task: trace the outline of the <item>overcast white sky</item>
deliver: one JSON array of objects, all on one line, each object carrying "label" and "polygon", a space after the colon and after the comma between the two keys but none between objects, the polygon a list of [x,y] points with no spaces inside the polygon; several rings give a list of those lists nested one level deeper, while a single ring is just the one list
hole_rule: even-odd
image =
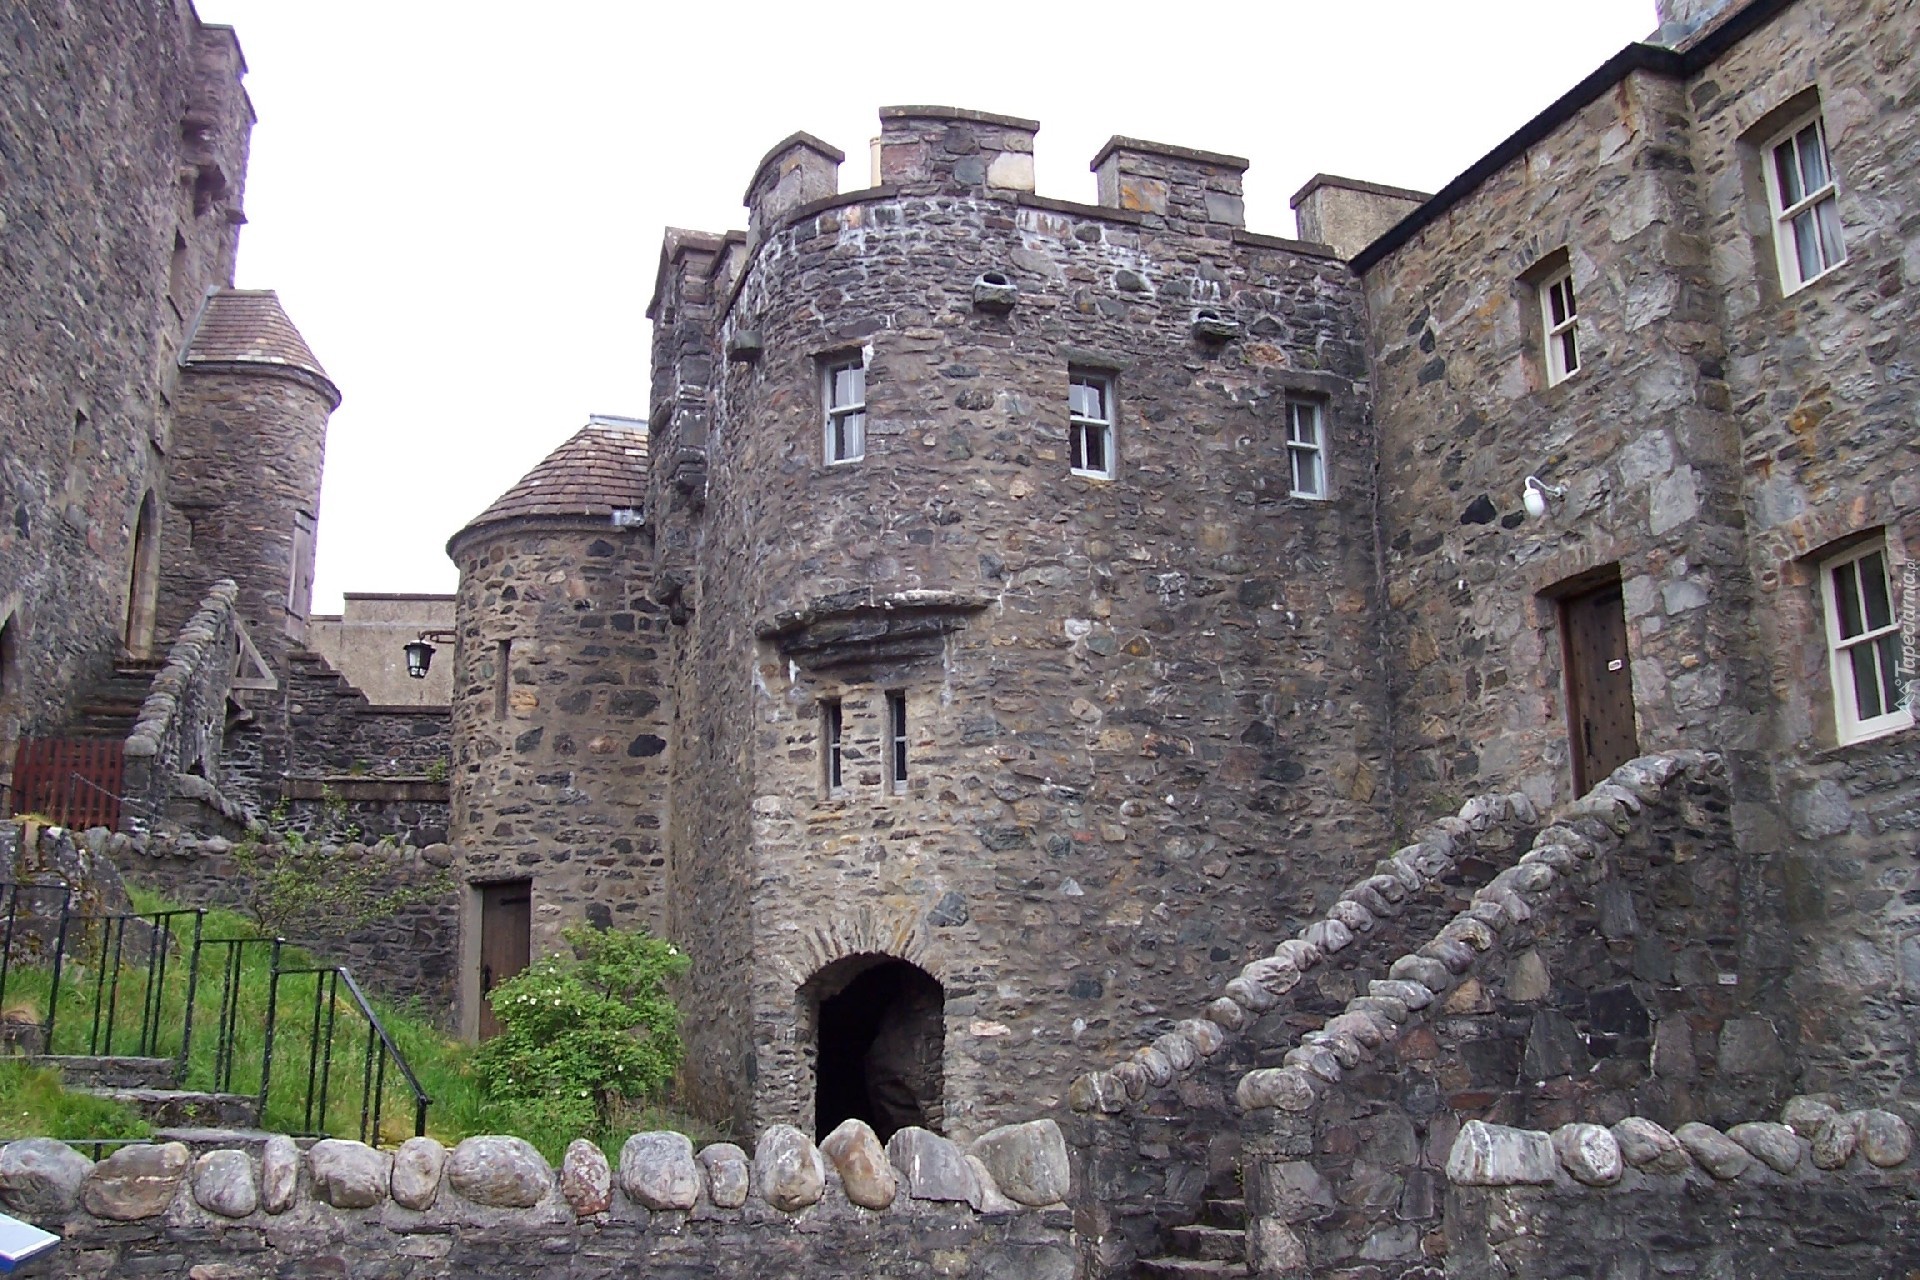
[{"label": "overcast white sky", "polygon": [[238,27],[257,113],[239,269],[242,287],[274,287],[346,397],[330,426],[315,609],[337,612],[342,591],[452,591],[445,540],[595,412],[643,416],[647,409],[648,302],[663,226],[721,230],[745,224],[739,199],[758,159],[781,137],[804,128],[846,151],[842,189],[865,186],[878,106],[929,102],[1034,117],[1040,193],[1092,203],[1091,158],[1109,135],[1120,134],[1248,156],[1247,213],[1251,230],[1292,235],[1288,197],[1317,170],[1433,191],[1618,50],[1655,28],[1653,0],[1353,0],[1335,4],[1070,4],[666,5],[565,0],[507,5],[494,0],[199,0],[203,19]]}]

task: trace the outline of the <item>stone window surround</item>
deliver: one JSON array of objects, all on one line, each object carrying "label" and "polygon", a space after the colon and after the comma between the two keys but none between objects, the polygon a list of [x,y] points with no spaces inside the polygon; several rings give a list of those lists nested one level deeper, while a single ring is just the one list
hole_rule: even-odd
[{"label": "stone window surround", "polygon": [[[1839,191],[1817,90],[1808,90],[1762,120],[1748,135],[1758,142],[1754,149],[1766,195],[1768,236],[1772,244],[1782,296],[1790,295],[1829,275],[1848,260],[1838,209]],[[1802,192],[1800,199],[1788,201],[1781,187],[1780,152],[1790,147],[1810,128],[1816,141],[1825,183],[1811,192]],[[1812,214],[1813,251],[1823,262],[1812,274],[1803,274],[1800,259],[1801,239],[1794,220]],[[1823,214],[1830,217],[1834,251],[1829,262],[1822,231],[1828,229]]]},{"label": "stone window surround", "polygon": [[890,690],[885,693],[887,746],[887,763],[886,776],[892,794],[905,794],[908,783],[908,733],[907,694],[905,690]]},{"label": "stone window surround", "polygon": [[[1117,372],[1111,369],[1089,367],[1076,363],[1068,367],[1069,399],[1069,474],[1087,479],[1112,480],[1116,477],[1117,409]],[[1102,416],[1079,413],[1073,409],[1072,388],[1092,385],[1099,389]],[[1089,440],[1098,438],[1101,466],[1081,465],[1093,452],[1090,448],[1084,453],[1077,446],[1083,432]]]},{"label": "stone window surround", "polygon": [[[823,461],[828,467],[857,463],[865,457],[867,405],[866,372],[871,352],[871,345],[859,348],[824,352],[815,356],[819,374],[823,439]],[[857,398],[842,402],[836,401],[837,374],[858,370]]]},{"label": "stone window surround", "polygon": [[821,782],[825,798],[834,798],[845,794],[847,790],[844,775],[845,758],[844,754],[845,738],[844,704],[841,697],[820,698]]},{"label": "stone window surround", "polygon": [[[1914,720],[1910,704],[1866,720],[1858,719],[1850,703],[1855,683],[1847,652],[1868,638],[1890,633],[1898,650],[1903,603],[1901,577],[1895,568],[1902,563],[1886,528],[1863,531],[1822,548],[1808,558],[1817,600],[1815,608],[1820,638],[1827,657],[1828,681],[1824,694],[1831,702],[1831,716],[1825,719],[1833,728],[1833,744],[1839,748],[1912,728]],[[1881,555],[1891,610],[1891,626],[1887,629],[1868,628],[1853,636],[1841,636],[1834,590],[1833,571],[1877,552]]]}]

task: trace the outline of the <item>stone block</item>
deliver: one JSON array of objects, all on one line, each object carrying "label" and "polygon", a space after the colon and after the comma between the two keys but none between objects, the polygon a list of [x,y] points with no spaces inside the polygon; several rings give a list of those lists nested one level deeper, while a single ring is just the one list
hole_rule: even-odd
[{"label": "stone block", "polygon": [[634,1201],[651,1210],[689,1210],[698,1202],[700,1179],[691,1139],[677,1132],[657,1131],[633,1134],[622,1147],[619,1166],[621,1188]]},{"label": "stone block", "polygon": [[259,1203],[258,1188],[253,1159],[242,1150],[209,1150],[195,1160],[192,1172],[192,1188],[195,1201],[204,1209],[227,1218],[244,1218],[255,1212]]},{"label": "stone block", "polygon": [[1576,1180],[1591,1186],[1611,1186],[1623,1177],[1624,1163],[1618,1142],[1607,1128],[1595,1124],[1575,1123],[1562,1126],[1552,1134],[1553,1147],[1562,1165]]},{"label": "stone block", "polygon": [[443,1145],[431,1138],[417,1136],[406,1140],[394,1153],[390,1184],[391,1195],[396,1204],[404,1208],[419,1211],[430,1209],[436,1201],[448,1154]]},{"label": "stone block", "polygon": [[752,1182],[752,1166],[745,1152],[734,1143],[713,1143],[701,1149],[697,1158],[706,1177],[710,1197],[716,1207],[729,1209],[740,1208],[747,1199]]},{"label": "stone block", "polygon": [[975,1176],[959,1147],[947,1139],[922,1128],[909,1127],[897,1131],[889,1140],[886,1148],[889,1161],[905,1180],[909,1196],[920,1200],[973,1202],[980,1194]]},{"label": "stone block", "polygon": [[10,1213],[39,1225],[61,1223],[78,1205],[82,1185],[93,1167],[92,1162],[66,1144],[50,1138],[23,1138],[7,1143],[0,1151],[0,1201]]},{"label": "stone block", "polygon": [[1717,1179],[1730,1180],[1738,1177],[1752,1165],[1753,1159],[1746,1149],[1715,1128],[1696,1122],[1681,1125],[1673,1135],[1700,1166]]},{"label": "stone block", "polygon": [[1693,1166],[1690,1155],[1673,1133],[1650,1119],[1636,1116],[1625,1118],[1610,1127],[1627,1165],[1652,1173],[1663,1174],[1683,1173]]},{"label": "stone block", "polygon": [[1446,1170],[1449,1180],[1461,1186],[1551,1185],[1556,1180],[1558,1163],[1552,1141],[1547,1133],[1518,1129],[1472,1120],[1462,1127],[1449,1155]]},{"label": "stone block", "polygon": [[823,1194],[825,1185],[825,1166],[818,1149],[800,1130],[789,1125],[775,1124],[763,1132],[756,1146],[752,1167],[753,1187],[760,1198],[775,1209],[785,1212],[794,1212],[817,1203]]},{"label": "stone block", "polygon": [[820,1145],[821,1154],[839,1175],[847,1199],[854,1204],[871,1209],[885,1209],[893,1203],[897,1192],[897,1182],[884,1148],[872,1128],[862,1120],[849,1118],[836,1127]]},{"label": "stone block", "polygon": [[582,1218],[606,1212],[611,1207],[613,1186],[612,1169],[606,1155],[596,1143],[584,1138],[577,1138],[570,1143],[564,1154],[560,1174],[560,1187],[562,1195],[576,1216]]},{"label": "stone block", "polygon": [[466,1138],[454,1148],[446,1167],[448,1186],[475,1204],[501,1208],[530,1208],[540,1203],[554,1187],[554,1172],[536,1148],[519,1137],[488,1135]]}]

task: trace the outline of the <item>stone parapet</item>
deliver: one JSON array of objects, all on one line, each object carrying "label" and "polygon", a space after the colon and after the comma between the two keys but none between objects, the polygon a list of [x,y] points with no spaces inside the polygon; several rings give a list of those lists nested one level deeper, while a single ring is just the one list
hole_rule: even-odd
[{"label": "stone parapet", "polygon": [[229,578],[216,584],[177,638],[153,683],[126,744],[125,796],[135,801],[131,820],[138,822],[165,812],[177,793],[205,804],[230,821],[245,816],[237,803],[223,794],[217,781],[225,729],[227,700],[234,687],[237,654],[252,651],[235,613],[237,585]]},{"label": "stone parapet", "polygon": [[917,194],[936,191],[981,195],[1033,192],[1035,185],[1033,158],[1034,136],[1040,127],[1038,121],[935,105],[881,107],[880,181]]},{"label": "stone parapet", "polygon": [[[0,1204],[64,1235],[64,1243],[38,1274],[59,1278],[138,1274],[156,1266],[225,1277],[307,1274],[318,1266],[407,1280],[478,1275],[559,1280],[608,1265],[636,1273],[738,1278],[840,1273],[905,1279],[935,1274],[1000,1275],[1069,1280],[1071,1219],[1062,1204],[1029,1207],[1003,1194],[983,1161],[922,1130],[903,1131],[882,1155],[869,1132],[827,1157],[798,1131],[776,1125],[750,1155],[730,1143],[713,1144],[698,1152],[682,1134],[650,1133],[631,1137],[615,1162],[588,1141],[573,1142],[557,1172],[523,1139],[492,1136],[468,1138],[450,1150],[429,1138],[413,1138],[391,1153],[351,1141],[323,1140],[304,1152],[285,1136],[269,1137],[258,1153],[219,1149],[195,1157],[180,1143],[127,1146],[96,1163],[51,1139],[24,1139],[0,1149]],[[901,1137],[917,1133],[930,1158],[910,1159]],[[1011,1176],[1009,1190],[1032,1187]]]},{"label": "stone parapet", "polygon": [[1090,165],[1097,178],[1100,205],[1136,211],[1146,216],[1149,225],[1163,225],[1187,234],[1224,238],[1233,230],[1246,226],[1241,178],[1250,163],[1244,158],[1114,135],[1102,148]]},{"label": "stone parapet", "polygon": [[809,133],[796,132],[771,148],[755,170],[742,201],[749,210],[749,241],[757,245],[770,227],[777,224],[783,214],[800,205],[838,194],[838,169],[845,159],[843,152]]}]

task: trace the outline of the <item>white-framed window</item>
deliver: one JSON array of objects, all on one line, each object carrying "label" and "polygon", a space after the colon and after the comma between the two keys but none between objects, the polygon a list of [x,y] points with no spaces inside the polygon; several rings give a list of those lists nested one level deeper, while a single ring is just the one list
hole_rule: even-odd
[{"label": "white-framed window", "polygon": [[821,701],[821,727],[823,782],[827,795],[839,794],[844,788],[843,721],[843,706],[838,698]]},{"label": "white-framed window", "polygon": [[904,691],[890,691],[886,696],[888,747],[888,775],[891,791],[903,793],[907,790],[908,770],[908,739],[906,695]]},{"label": "white-framed window", "polygon": [[1286,401],[1287,445],[1292,496],[1323,500],[1327,495],[1324,419],[1323,407],[1318,401],[1291,397]]},{"label": "white-framed window", "polygon": [[1069,381],[1071,472],[1076,475],[1110,479],[1113,475],[1114,449],[1114,380],[1109,375],[1071,371]]},{"label": "white-framed window", "polygon": [[865,367],[863,361],[858,355],[830,360],[823,365],[823,402],[825,409],[825,459],[828,464],[854,462],[864,458],[866,409],[865,398]]},{"label": "white-framed window", "polygon": [[1580,367],[1577,330],[1578,314],[1571,271],[1569,266],[1541,279],[1538,287],[1544,339],[1544,357],[1547,385],[1553,386],[1572,376]]},{"label": "white-framed window", "polygon": [[1912,725],[1914,712],[1907,699],[1901,667],[1901,641],[1898,614],[1894,607],[1885,539],[1877,538],[1824,561],[1820,566],[1838,743],[1858,741]]},{"label": "white-framed window", "polygon": [[1773,139],[1763,150],[1765,175],[1773,221],[1773,234],[1783,293],[1792,293],[1844,262],[1846,256],[1838,208],[1837,189],[1826,144],[1822,118],[1818,113],[1801,119]]}]

